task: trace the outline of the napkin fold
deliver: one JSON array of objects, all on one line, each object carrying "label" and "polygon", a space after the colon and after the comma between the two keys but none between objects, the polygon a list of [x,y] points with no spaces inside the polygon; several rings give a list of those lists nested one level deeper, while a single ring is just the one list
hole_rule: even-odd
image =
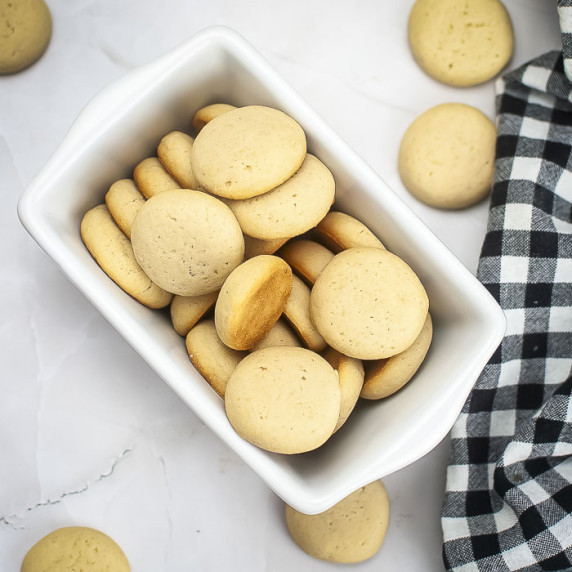
[{"label": "napkin fold", "polygon": [[487,231],[482,248],[477,276],[503,308],[508,323],[505,337],[477,381],[451,433],[451,446],[441,518],[443,534],[443,558],[446,569],[458,572],[551,571],[572,570],[572,122],[572,0],[558,1],[563,50],[550,52],[499,78],[496,83],[497,141],[494,178]]}]

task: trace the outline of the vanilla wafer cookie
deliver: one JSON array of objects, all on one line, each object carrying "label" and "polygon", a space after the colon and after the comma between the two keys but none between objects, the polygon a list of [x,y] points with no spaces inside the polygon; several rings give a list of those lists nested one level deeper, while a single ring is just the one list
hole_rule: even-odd
[{"label": "vanilla wafer cookie", "polygon": [[147,200],[135,218],[132,226],[131,237],[135,257],[146,273],[159,285],[166,290],[182,296],[197,296],[217,291],[231,272],[242,262],[244,253],[243,235],[236,219],[228,207],[218,199],[200,191],[181,189],[163,191]]},{"label": "vanilla wafer cookie", "polygon": [[157,150],[158,159],[168,172],[177,182],[182,188],[193,189],[197,190],[198,184],[192,170],[190,159],[191,150],[194,140],[190,135],[180,131],[173,131],[164,136],[159,143]]},{"label": "vanilla wafer cookie", "polygon": [[357,490],[326,511],[315,515],[306,515],[286,504],[286,521],[289,532],[293,539],[300,548],[312,557],[338,563],[357,563],[368,559],[377,553],[384,541],[388,527],[390,512],[390,499],[382,482],[378,480]]},{"label": "vanilla wafer cookie", "polygon": [[277,453],[290,454],[302,453],[315,449],[325,443],[332,433],[339,417],[340,403],[340,392],[337,374],[327,361],[318,354],[304,348],[279,346],[273,346],[251,353],[240,362],[228,380],[225,397],[225,409],[230,423],[241,437],[260,448]]},{"label": "vanilla wafer cookie", "polygon": [[236,106],[225,103],[214,103],[203,107],[196,111],[193,116],[192,123],[195,133],[198,133],[209,121],[222,114],[232,110],[236,109]]},{"label": "vanilla wafer cookie", "polygon": [[235,269],[224,282],[215,305],[215,322],[219,336],[226,345],[237,350],[245,350],[250,348],[267,334],[282,314],[292,288],[292,272],[288,264],[278,257],[271,255],[260,255],[244,262]]},{"label": "vanilla wafer cookie", "polygon": [[408,348],[419,334],[426,319],[429,303],[427,295],[419,279],[410,267],[400,258],[384,249],[376,248],[351,248],[337,254],[328,264],[317,278],[311,292],[310,306],[311,318],[317,329],[331,347],[346,355],[360,359],[379,359],[397,354]]},{"label": "vanilla wafer cookie", "polygon": [[113,183],[110,187],[105,196],[105,202],[112,216],[117,224],[129,239],[131,235],[131,227],[135,217],[146,200],[132,179],[122,179]]},{"label": "vanilla wafer cookie", "polygon": [[329,169],[316,157],[308,153],[299,169],[283,183],[263,194],[242,200],[228,201],[227,203],[237,218],[244,233],[250,236],[264,240],[298,236],[314,227],[327,213],[335,198],[335,181]]},{"label": "vanilla wafer cookie", "polygon": [[431,317],[428,312],[425,323],[420,333],[411,346],[397,355],[384,359],[364,362],[365,374],[365,382],[361,390],[361,397],[371,400],[381,399],[393,394],[407,384],[413,377],[425,359],[431,343],[433,330]]},{"label": "vanilla wafer cookie", "polygon": [[313,284],[318,276],[326,265],[334,256],[332,252],[320,244],[314,241],[306,239],[297,239],[289,241],[278,251],[278,255],[284,259],[292,268],[295,273],[309,285]]},{"label": "vanilla wafer cookie", "polygon": [[251,105],[233,110],[218,116],[207,123],[196,136],[191,153],[191,166],[200,186],[212,194],[231,199],[244,199],[265,193],[283,183],[299,169],[306,155],[306,140],[304,131],[295,120],[281,111],[270,107]]},{"label": "vanilla wafer cookie", "polygon": [[187,334],[185,342],[188,354],[192,364],[218,394],[224,398],[228,379],[242,359],[249,354],[245,352],[234,350],[223,344],[219,337],[213,320],[201,320]]},{"label": "vanilla wafer cookie", "polygon": [[313,232],[314,239],[324,245],[332,252],[337,253],[343,250],[354,247],[374,247],[385,248],[383,244],[380,240],[364,223],[352,216],[339,211],[330,211],[326,215],[317,225]]},{"label": "vanilla wafer cookie", "polygon": [[137,164],[134,169],[133,177],[139,189],[146,199],[167,190],[178,189],[183,188],[171,175],[165,168],[158,157],[148,157]]},{"label": "vanilla wafer cookie", "polygon": [[135,258],[130,240],[126,236],[115,222],[106,205],[102,204],[89,210],[82,219],[81,226],[81,237],[88,250],[105,273],[120,287],[127,293],[144,305],[154,309],[166,307],[172,300],[173,295],[156,285],[143,270]]}]

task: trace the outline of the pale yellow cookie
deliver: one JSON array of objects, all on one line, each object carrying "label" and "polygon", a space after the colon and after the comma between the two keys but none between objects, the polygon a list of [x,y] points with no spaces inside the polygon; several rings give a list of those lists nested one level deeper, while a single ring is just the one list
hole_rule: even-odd
[{"label": "pale yellow cookie", "polygon": [[410,267],[400,258],[384,249],[376,248],[352,248],[339,253],[331,260],[318,277],[311,291],[310,310],[313,323],[329,345],[343,354],[360,359],[378,359],[392,356],[405,350],[411,345],[419,334],[426,319],[429,303],[427,295],[419,279]]},{"label": "pale yellow cookie", "polygon": [[493,180],[496,138],[496,128],[494,123],[479,110],[469,105],[458,103],[446,103],[430,108],[416,118],[407,129],[401,141],[398,157],[398,171],[404,185],[416,198],[429,205],[444,209],[459,209],[475,204],[489,194]]},{"label": "pale yellow cookie", "polygon": [[263,194],[248,199],[226,202],[239,221],[244,234],[264,240],[298,236],[312,228],[325,216],[334,200],[335,194],[335,181],[329,169],[315,156],[308,153],[300,168],[282,184]]},{"label": "pale yellow cookie", "polygon": [[353,247],[372,247],[385,248],[383,244],[373,232],[363,223],[354,217],[342,212],[336,211],[330,211],[317,225],[313,232],[314,238],[334,253]]},{"label": "pale yellow cookie", "polygon": [[192,124],[196,134],[210,121],[221,114],[236,109],[236,106],[224,103],[214,103],[198,109],[192,118]]},{"label": "pale yellow cookie", "polygon": [[250,348],[250,352],[262,349],[266,347],[281,346],[299,347],[302,346],[298,337],[282,318],[279,318],[278,320],[266,335],[259,341]]},{"label": "pale yellow cookie", "polygon": [[420,333],[411,346],[402,352],[387,359],[364,362],[365,374],[365,382],[361,391],[361,397],[371,400],[381,399],[395,393],[410,381],[417,371],[424,360],[431,344],[433,330],[431,317],[428,312],[426,321]]},{"label": "pale yellow cookie", "polygon": [[305,134],[301,127],[293,118],[274,108],[253,105],[238,108],[218,116],[207,123],[198,134],[192,147],[191,156],[192,169],[200,186],[213,194],[230,199],[246,199],[266,192],[281,184],[295,173],[301,165],[306,154],[306,141]]},{"label": "pale yellow cookie", "polygon": [[331,435],[338,420],[340,407],[340,392],[337,374],[324,358],[312,351],[296,347],[275,346],[253,352],[241,361],[228,380],[225,397],[225,409],[231,425],[242,438],[263,449],[277,453],[294,454],[310,451],[322,445]]},{"label": "pale yellow cookie", "polygon": [[114,221],[106,205],[102,204],[91,209],[83,216],[81,224],[81,237],[86,247],[103,271],[120,287],[127,293],[144,305],[154,309],[166,307],[172,300],[173,295],[161,288],[153,282],[136,261],[130,241]]},{"label": "pale yellow cookie", "polygon": [[181,185],[171,176],[157,157],[149,157],[137,164],[133,173],[133,177],[141,193],[147,198],[151,197],[167,190],[180,189]]},{"label": "pale yellow cookie", "polygon": [[284,316],[307,348],[317,352],[324,350],[327,344],[326,342],[312,321],[310,313],[310,300],[311,294],[310,289],[298,276],[292,275],[292,289],[283,311]]},{"label": "pale yellow cookie", "polygon": [[173,131],[162,138],[158,146],[157,151],[158,158],[167,171],[177,182],[182,188],[193,189],[197,189],[198,184],[191,168],[190,155],[194,139],[187,134],[179,131]]},{"label": "pale yellow cookie", "polygon": [[494,77],[506,66],[512,55],[514,47],[513,29],[509,15],[503,3],[498,0],[417,0],[411,10],[408,22],[408,33],[409,43],[413,56],[422,69],[434,79],[453,86],[470,86],[484,82]]},{"label": "pale yellow cookie", "polygon": [[145,198],[141,193],[135,183],[132,179],[122,179],[112,184],[107,192],[105,196],[105,201],[109,211],[117,224],[129,239],[131,234],[131,227],[134,219],[139,210],[145,202]]},{"label": "pale yellow cookie", "polygon": [[390,501],[382,481],[375,481],[370,484],[357,490],[326,511],[315,515],[304,514],[286,504],[286,521],[289,532],[296,544],[305,552],[315,558],[338,563],[357,563],[368,559],[375,555],[383,544],[389,523],[390,509]]},{"label": "pale yellow cookie", "polygon": [[224,398],[228,379],[242,359],[249,354],[240,351],[234,350],[223,344],[219,337],[213,320],[203,320],[194,326],[186,336],[186,346],[191,362],[199,372],[220,396]]},{"label": "pale yellow cookie", "polygon": [[338,373],[341,395],[341,402],[339,419],[334,431],[335,432],[345,423],[353,410],[357,402],[364,383],[364,366],[362,361],[342,354],[332,348],[328,348],[321,354]]},{"label": "pale yellow cookie", "polygon": [[286,262],[274,255],[260,255],[244,262],[231,272],[221,288],[215,307],[215,322],[218,334],[222,341],[232,349],[245,350],[250,348],[267,334],[281,315],[290,294],[292,286],[292,271]]},{"label": "pale yellow cookie", "polygon": [[284,259],[290,265],[294,272],[308,284],[312,285],[325,266],[335,256],[332,252],[320,244],[314,241],[306,239],[299,239],[289,241],[279,250],[278,255]]},{"label": "pale yellow cookie", "polygon": [[0,75],[20,72],[34,63],[44,54],[49,44],[52,33],[52,20],[49,8],[43,0],[0,0]]},{"label": "pale yellow cookie", "polygon": [[218,296],[218,291],[197,296],[174,296],[170,306],[170,315],[174,330],[182,336],[186,336],[190,330],[214,305]]},{"label": "pale yellow cookie", "polygon": [[218,199],[200,191],[179,189],[165,191],[148,199],[137,215],[132,225],[131,238],[135,257],[146,273],[159,285],[166,290],[182,296],[196,296],[214,292],[220,288],[228,275],[243,261],[244,243],[240,227],[230,209]]},{"label": "pale yellow cookie", "polygon": [[245,247],[245,259],[251,258],[263,254],[273,254],[279,250],[279,248],[287,242],[290,238],[280,238],[272,240],[262,240],[250,237],[248,235],[244,235]]},{"label": "pale yellow cookie", "polygon": [[130,572],[131,568],[127,558],[120,546],[111,537],[100,531],[92,528],[79,526],[70,526],[56,529],[42,538],[34,545],[30,549],[24,557],[20,572],[102,572],[106,571],[121,572]]}]

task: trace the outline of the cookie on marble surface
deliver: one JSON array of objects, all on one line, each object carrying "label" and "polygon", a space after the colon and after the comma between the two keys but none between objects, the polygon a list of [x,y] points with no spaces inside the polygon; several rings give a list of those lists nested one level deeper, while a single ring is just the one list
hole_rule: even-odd
[{"label": "cookie on marble surface", "polygon": [[229,274],[242,262],[244,253],[244,240],[239,224],[229,208],[216,198],[201,191],[179,189],[164,191],[148,199],[135,218],[131,231],[133,250],[137,261],[154,282],[166,290],[182,296],[197,296],[213,292],[219,289]]},{"label": "cookie on marble surface", "polygon": [[251,352],[266,348],[266,347],[281,346],[300,347],[301,345],[299,338],[288,325],[283,318],[279,318],[278,320],[265,336],[250,348]]},{"label": "cookie on marble surface", "polygon": [[478,109],[462,103],[444,103],[431,108],[419,115],[407,129],[401,141],[398,156],[398,171],[404,185],[411,194],[424,203],[434,207],[445,209],[461,209],[477,203],[489,194],[493,182],[496,139],[496,128],[494,123]]},{"label": "cookie on marble surface", "polygon": [[80,228],[82,240],[90,253],[105,273],[120,287],[127,293],[144,305],[154,309],[166,307],[171,302],[173,295],[156,285],[143,270],[138,263],[134,255],[131,242],[115,222],[106,205],[102,204],[89,210],[82,219]]},{"label": "cookie on marble surface", "polygon": [[430,76],[439,81],[454,86],[472,86],[486,81],[497,75],[506,65],[512,56],[514,48],[514,35],[510,17],[503,3],[498,0],[469,0],[462,2],[455,0],[417,0],[411,9],[408,22],[408,39],[413,56],[421,68]]},{"label": "cookie on marble surface", "polygon": [[302,341],[304,346],[314,351],[319,352],[325,349],[328,345],[314,324],[310,314],[310,303],[311,293],[310,289],[295,273],[292,277],[292,289],[283,311],[284,317]]},{"label": "cookie on marble surface", "polygon": [[227,203],[237,218],[244,233],[250,236],[264,240],[271,240],[283,237],[294,237],[302,234],[315,226],[326,214],[335,200],[335,181],[329,169],[316,157],[308,153],[299,169],[283,183],[263,194],[245,200],[228,201]]},{"label": "cookie on marble surface", "polygon": [[242,359],[246,356],[247,352],[239,351],[229,348],[220,340],[213,320],[209,319],[197,323],[188,333],[186,337],[186,347],[191,362],[203,377],[220,396],[224,399],[228,379]]},{"label": "cookie on marble surface", "polygon": [[344,355],[332,348],[328,348],[321,354],[338,373],[341,395],[341,401],[339,418],[334,431],[335,432],[346,422],[354,408],[359,398],[364,382],[364,366],[361,360]]},{"label": "cookie on marble surface", "polygon": [[409,347],[420,333],[427,315],[429,302],[425,289],[412,269],[400,258],[384,249],[376,248],[352,248],[338,253],[328,264],[318,277],[311,291],[310,306],[311,318],[317,329],[331,347],[346,355],[360,359],[379,359],[400,353]]},{"label": "cookie on marble surface", "polygon": [[368,559],[375,555],[383,544],[389,523],[390,509],[390,500],[382,482],[378,480],[354,492],[326,511],[315,515],[306,515],[286,504],[286,521],[289,532],[295,543],[305,552],[315,558],[338,563],[357,563]]},{"label": "cookie on marble surface", "polygon": [[364,362],[365,374],[365,382],[361,390],[361,397],[370,400],[377,400],[391,395],[400,389],[410,381],[424,361],[432,340],[433,328],[431,317],[428,312],[425,323],[419,335],[410,347],[396,355],[382,360],[368,361]]},{"label": "cookie on marble surface", "polygon": [[128,559],[119,545],[108,535],[98,530],[89,527],[77,526],[57,528],[45,536],[32,546],[25,556],[22,563],[21,572],[100,572],[104,571],[123,572],[130,572],[131,568]]},{"label": "cookie on marble surface", "polygon": [[312,233],[315,240],[322,244],[334,253],[338,253],[343,250],[354,247],[372,247],[385,248],[383,244],[373,232],[363,223],[354,217],[345,213],[337,211],[330,211],[316,226]]},{"label": "cookie on marble surface", "polygon": [[340,392],[337,374],[327,361],[318,354],[304,348],[275,346],[251,353],[239,363],[227,383],[225,399],[225,408],[230,423],[241,437],[260,448],[276,453],[295,454],[310,451],[322,445],[331,435],[339,417],[340,405]]},{"label": "cookie on marble surface", "polygon": [[278,251],[278,255],[284,259],[292,268],[295,273],[309,285],[313,284],[318,276],[329,261],[334,257],[334,253],[315,241],[304,239],[298,239],[289,241]]},{"label": "cookie on marble surface", "polygon": [[195,133],[198,133],[209,121],[222,114],[232,110],[236,109],[236,106],[224,103],[214,103],[198,109],[193,116],[192,123]]},{"label": "cookie on marble surface", "polygon": [[182,188],[192,189],[197,190],[198,184],[192,170],[190,160],[191,150],[194,140],[191,136],[183,132],[177,131],[173,131],[164,136],[161,140],[157,148],[157,156],[163,166]]},{"label": "cookie on marble surface", "polygon": [[52,33],[52,19],[50,11],[44,0],[0,0],[0,75],[20,72],[36,62],[45,52],[49,44]]},{"label": "cookie on marble surface", "polygon": [[200,186],[212,194],[230,199],[245,199],[262,194],[283,183],[299,169],[306,155],[306,138],[303,129],[293,118],[274,108],[253,105],[238,108],[218,116],[207,123],[196,136],[191,153],[191,166]]},{"label": "cookie on marble surface", "polygon": [[286,262],[274,255],[261,255],[245,261],[232,271],[222,286],[215,307],[215,322],[218,334],[222,341],[231,348],[239,350],[247,350],[267,334],[282,314],[292,288],[292,271]]},{"label": "cookie on marble surface", "polygon": [[170,306],[170,313],[171,321],[176,332],[185,337],[193,326],[213,307],[218,296],[218,291],[196,296],[183,296],[175,295]]},{"label": "cookie on marble surface", "polygon": [[158,157],[148,157],[135,166],[133,174],[133,178],[142,194],[147,199],[151,197],[167,190],[178,189],[183,188],[176,180],[165,168]]},{"label": "cookie on marble surface", "polygon": [[136,215],[146,200],[132,179],[122,179],[113,183],[110,187],[105,196],[105,201],[109,211],[117,224],[129,239],[131,234],[131,226]]}]

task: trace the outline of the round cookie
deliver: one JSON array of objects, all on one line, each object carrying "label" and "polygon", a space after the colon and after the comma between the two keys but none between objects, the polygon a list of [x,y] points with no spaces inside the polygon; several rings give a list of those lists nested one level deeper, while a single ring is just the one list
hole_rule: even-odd
[{"label": "round cookie", "polygon": [[325,349],[327,344],[324,339],[315,326],[311,318],[310,311],[310,302],[311,292],[309,287],[297,276],[293,274],[292,279],[292,289],[283,311],[285,317],[287,321],[298,335],[308,349],[319,352]]},{"label": "round cookie", "polygon": [[236,106],[224,103],[214,103],[201,108],[197,110],[193,117],[192,124],[195,131],[197,133],[210,121],[219,115],[227,112],[236,109]]},{"label": "round cookie", "polygon": [[380,248],[351,248],[336,255],[318,277],[311,291],[310,306],[311,318],[317,329],[331,347],[346,355],[360,359],[378,359],[397,354],[409,347],[420,333],[427,315],[429,303],[427,295],[419,279],[410,267],[396,255]]},{"label": "round cookie", "polygon": [[278,320],[267,334],[260,340],[250,348],[250,352],[266,348],[266,347],[281,346],[300,347],[300,340],[292,330],[282,318],[279,318]]},{"label": "round cookie", "polygon": [[232,349],[245,350],[250,348],[270,331],[282,313],[292,289],[292,271],[286,262],[274,255],[260,255],[244,262],[231,272],[221,288],[215,307],[215,322],[218,334],[222,341]]},{"label": "round cookie", "polygon": [[0,0],[0,75],[20,72],[34,63],[43,55],[49,44],[52,33],[52,20],[49,8],[43,0]]},{"label": "round cookie", "polygon": [[346,249],[354,247],[372,247],[385,248],[383,244],[367,226],[357,219],[345,213],[337,211],[330,211],[326,215],[317,225],[313,232],[315,239],[334,253],[338,253]]},{"label": "round cookie", "polygon": [[170,306],[170,315],[174,330],[182,336],[186,336],[190,330],[214,305],[218,296],[218,291],[197,296],[174,296]]},{"label": "round cookie", "polygon": [[219,337],[213,320],[203,320],[194,326],[186,336],[186,346],[191,362],[199,372],[217,393],[224,399],[228,379],[234,370],[247,353],[232,349],[222,343]]},{"label": "round cookie", "polygon": [[285,512],[287,528],[295,543],[305,552],[315,558],[337,563],[356,563],[364,561],[376,554],[382,545],[388,528],[390,512],[390,501],[382,481],[375,481],[357,490],[326,511],[315,515],[304,514],[287,505]]},{"label": "round cookie", "polygon": [[200,186],[213,194],[230,199],[246,199],[266,192],[283,183],[299,169],[305,157],[306,151],[306,140],[304,131],[294,119],[274,108],[253,105],[239,108],[220,115],[208,122],[197,135],[191,151],[191,161],[192,169]]},{"label": "round cookie", "polygon": [[329,250],[317,242],[305,239],[290,240],[282,247],[278,253],[292,268],[294,272],[304,280],[307,284],[312,285],[327,263],[333,258],[334,254]]},{"label": "round cookie", "polygon": [[225,399],[225,408],[230,423],[241,437],[260,448],[276,453],[295,454],[310,451],[322,445],[331,435],[338,420],[340,407],[340,392],[337,374],[324,358],[306,348],[274,346],[251,353],[239,363],[227,383]]},{"label": "round cookie", "polygon": [[182,296],[198,296],[219,290],[227,276],[243,261],[244,249],[243,236],[238,223],[229,208],[218,199],[200,191],[181,189],[165,191],[148,199],[135,218],[131,231],[133,250],[137,261],[154,282],[166,290]]},{"label": "round cookie", "polygon": [[30,548],[22,561],[21,572],[71,572],[75,571],[92,572],[112,571],[117,572],[130,572],[131,568],[127,558],[118,544],[110,537],[102,532],[92,528],[79,526],[72,526],[59,528],[46,535]]},{"label": "round cookie", "polygon": [[135,299],[149,308],[156,309],[166,307],[172,300],[173,294],[164,290],[154,283],[138,264],[134,255],[131,242],[114,221],[106,205],[102,204],[90,209],[82,218],[80,230],[82,240],[90,253],[101,268],[118,286]]},{"label": "round cookie", "polygon": [[244,235],[245,247],[245,259],[251,258],[263,254],[273,254],[278,251],[280,247],[284,245],[290,238],[280,238],[272,240],[262,240],[251,237],[247,235]]},{"label": "round cookie", "polygon": [[365,382],[361,390],[361,397],[370,400],[377,400],[391,395],[408,383],[417,371],[424,360],[431,344],[433,328],[430,314],[428,313],[425,323],[419,335],[411,346],[404,351],[387,359],[364,362],[365,374]]},{"label": "round cookie", "polygon": [[341,395],[341,402],[339,418],[334,431],[335,432],[345,423],[353,410],[357,402],[364,383],[364,366],[361,360],[349,357],[342,354],[332,348],[328,348],[321,354],[338,373]]},{"label": "round cookie", "polygon": [[248,199],[226,202],[239,221],[244,234],[264,240],[271,240],[283,237],[292,237],[300,235],[312,228],[325,216],[334,201],[335,193],[335,183],[331,172],[319,159],[308,153],[299,169],[282,184],[263,194]]},{"label": "round cookie", "polygon": [[493,181],[496,139],[496,128],[493,122],[479,110],[469,105],[458,103],[445,103],[428,109],[416,118],[407,129],[401,141],[398,157],[398,171],[404,186],[419,200],[431,206],[446,209],[460,209],[476,203],[488,195]]},{"label": "round cookie", "polygon": [[497,75],[505,66],[511,58],[514,47],[513,29],[509,15],[504,5],[498,0],[469,0],[462,2],[455,0],[417,0],[411,10],[408,22],[408,36],[410,48],[413,56],[421,68],[434,79],[453,86],[472,86],[486,81]]},{"label": "round cookie", "polygon": [[162,138],[157,149],[157,156],[163,166],[182,188],[193,189],[197,189],[198,184],[192,170],[190,160],[191,150],[194,140],[191,136],[179,131],[173,131]]},{"label": "round cookie", "polygon": [[165,168],[161,162],[157,157],[149,157],[137,164],[133,173],[133,177],[139,189],[146,199],[167,190],[180,189],[181,185],[177,182]]},{"label": "round cookie", "polygon": [[105,196],[105,201],[109,211],[117,224],[129,239],[131,234],[131,226],[136,215],[145,202],[145,198],[141,193],[135,183],[132,179],[123,179],[113,183],[110,187]]}]

